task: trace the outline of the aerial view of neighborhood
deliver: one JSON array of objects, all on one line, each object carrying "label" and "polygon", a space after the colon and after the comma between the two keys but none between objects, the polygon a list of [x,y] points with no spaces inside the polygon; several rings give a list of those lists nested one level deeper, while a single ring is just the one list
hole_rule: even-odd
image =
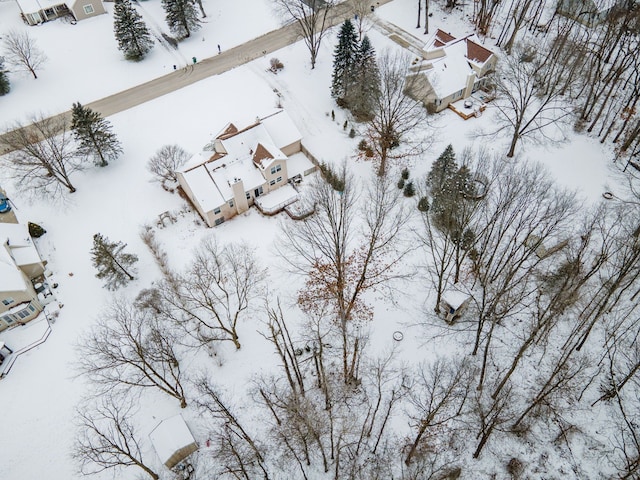
[{"label": "aerial view of neighborhood", "polygon": [[640,9],[636,0],[0,0],[0,480],[640,480]]}]

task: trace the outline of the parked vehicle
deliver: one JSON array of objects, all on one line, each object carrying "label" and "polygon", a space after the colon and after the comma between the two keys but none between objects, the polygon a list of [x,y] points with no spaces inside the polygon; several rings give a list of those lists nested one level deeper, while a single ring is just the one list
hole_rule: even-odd
[{"label": "parked vehicle", "polygon": [[0,213],[5,213],[11,211],[11,206],[10,206],[8,198],[1,192],[0,193]]}]

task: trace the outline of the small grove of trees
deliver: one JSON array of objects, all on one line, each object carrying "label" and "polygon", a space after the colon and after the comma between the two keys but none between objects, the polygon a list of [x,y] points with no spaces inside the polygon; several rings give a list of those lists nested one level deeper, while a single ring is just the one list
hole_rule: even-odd
[{"label": "small grove of trees", "polygon": [[379,85],[380,79],[374,50],[366,34],[359,43],[351,20],[347,19],[342,25],[334,53],[334,58],[332,82],[332,95],[340,105],[349,109],[357,119],[370,119],[372,115],[379,91]]},{"label": "small grove of trees", "polygon": [[136,272],[133,266],[138,260],[137,255],[126,253],[122,250],[127,246],[121,242],[113,242],[101,234],[98,233],[93,236],[93,246],[91,250],[91,257],[93,265],[98,271],[96,277],[105,281],[105,286],[110,290],[114,290],[126,284],[135,278],[132,274]]},{"label": "small grove of trees", "polygon": [[184,165],[191,155],[178,145],[172,145],[165,145],[158,150],[148,161],[147,168],[152,175],[154,180],[160,182],[162,186],[165,190],[172,190],[176,185],[178,181],[176,176],[176,172],[180,167]]},{"label": "small grove of trees", "polygon": [[93,158],[95,163],[99,166],[103,167],[108,165],[108,160],[112,160],[118,157],[122,152],[121,145],[116,136],[111,130],[111,124],[98,113],[87,107],[83,106],[78,102],[73,104],[72,111],[72,122],[71,126],[78,144],[77,153],[86,158]]},{"label": "small grove of trees", "polygon": [[130,0],[117,0],[114,6],[114,31],[115,37],[118,43],[118,47],[124,54],[126,59],[136,61],[141,61],[153,47],[153,40],[146,25],[141,16],[132,5]]},{"label": "small grove of trees", "polygon": [[162,0],[161,3],[166,14],[166,21],[172,33],[180,38],[186,38],[190,37],[191,33],[197,31],[200,27],[201,21],[200,21],[194,0]]},{"label": "small grove of trees", "polygon": [[314,69],[322,40],[331,26],[330,18],[330,14],[333,8],[337,4],[336,0],[273,0],[276,8],[283,18],[291,19],[297,24],[304,42],[308,49],[310,54],[311,68]]},{"label": "small grove of trees", "polygon": [[28,71],[33,75],[34,79],[37,79],[37,71],[40,69],[47,59],[46,55],[41,51],[27,31],[21,30],[13,30],[6,33],[3,38],[3,43],[5,55],[5,60],[16,69]]}]

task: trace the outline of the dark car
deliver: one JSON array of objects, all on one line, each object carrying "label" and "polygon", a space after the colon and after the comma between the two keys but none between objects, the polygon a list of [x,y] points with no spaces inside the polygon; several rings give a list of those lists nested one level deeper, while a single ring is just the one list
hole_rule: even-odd
[{"label": "dark car", "polygon": [[0,191],[0,213],[5,213],[10,211],[11,209],[8,198],[2,193]]}]

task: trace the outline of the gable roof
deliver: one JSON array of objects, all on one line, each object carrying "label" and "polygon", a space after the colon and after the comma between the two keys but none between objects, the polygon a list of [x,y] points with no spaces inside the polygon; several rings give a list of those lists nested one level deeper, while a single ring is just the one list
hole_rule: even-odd
[{"label": "gable roof", "polygon": [[484,63],[494,54],[490,50],[469,38],[466,38],[467,54],[468,59],[477,63]]},{"label": "gable roof", "polygon": [[[287,113],[283,109],[262,118],[257,118],[256,122],[240,129],[232,123],[227,124],[206,148],[210,150],[205,150],[193,156],[179,171],[193,193],[194,198],[205,211],[210,211],[233,199],[232,185],[241,179],[246,192],[264,185],[266,181],[263,171],[272,163],[279,160],[284,161],[288,157],[280,150],[301,139],[300,133]],[[217,151],[211,151],[215,147]]]}]

